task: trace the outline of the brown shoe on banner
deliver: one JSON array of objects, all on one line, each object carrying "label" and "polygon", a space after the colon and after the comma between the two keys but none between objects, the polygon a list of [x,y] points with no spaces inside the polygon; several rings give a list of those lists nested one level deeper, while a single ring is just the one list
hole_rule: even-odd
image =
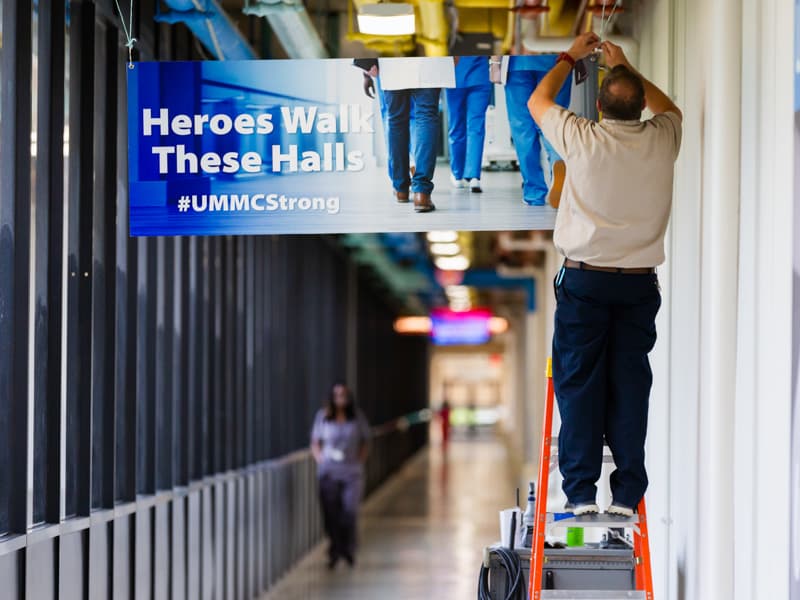
[{"label": "brown shoe on banner", "polygon": [[430,212],[435,210],[435,205],[432,203],[430,194],[422,193],[417,191],[414,198],[414,208],[415,212],[421,213],[426,212]]},{"label": "brown shoe on banner", "polygon": [[395,190],[393,192],[395,198],[398,203],[405,203],[409,202],[409,193],[407,192],[403,192]]},{"label": "brown shoe on banner", "polygon": [[559,160],[554,163],[553,168],[552,186],[549,192],[548,199],[551,206],[556,209],[559,207],[566,174],[566,166],[563,160]]}]

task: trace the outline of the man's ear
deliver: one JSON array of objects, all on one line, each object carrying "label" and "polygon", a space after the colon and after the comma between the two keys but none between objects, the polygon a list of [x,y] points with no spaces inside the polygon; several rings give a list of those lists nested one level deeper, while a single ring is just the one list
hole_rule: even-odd
[{"label": "man's ear", "polygon": [[602,111],[601,104],[599,99],[597,99],[596,102],[596,107],[598,112],[601,113]]}]

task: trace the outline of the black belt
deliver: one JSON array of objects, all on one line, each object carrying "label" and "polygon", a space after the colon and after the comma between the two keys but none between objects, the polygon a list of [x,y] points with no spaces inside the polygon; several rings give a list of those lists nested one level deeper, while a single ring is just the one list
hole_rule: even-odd
[{"label": "black belt", "polygon": [[624,274],[653,274],[657,271],[654,267],[642,268],[628,268],[606,267],[595,266],[582,262],[574,261],[570,259],[565,259],[564,263],[564,267],[574,269],[611,273]]}]

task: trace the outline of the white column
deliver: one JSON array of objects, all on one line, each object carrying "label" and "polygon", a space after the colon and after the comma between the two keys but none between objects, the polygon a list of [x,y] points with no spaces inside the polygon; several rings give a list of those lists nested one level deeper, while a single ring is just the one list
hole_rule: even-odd
[{"label": "white column", "polygon": [[[742,47],[742,123],[740,285],[736,411],[736,515],[735,600],[789,597],[789,465],[791,398],[791,340],[793,173],[793,48],[794,6],[784,0],[763,0],[744,4]],[[775,526],[766,522],[765,514],[780,515]]]},{"label": "white column", "polygon": [[707,42],[706,52],[716,58],[706,71],[705,129],[706,149],[703,214],[703,253],[701,295],[702,301],[700,423],[699,537],[703,548],[703,564],[700,573],[699,598],[732,598],[734,567],[734,411],[731,403],[736,391],[736,341],[738,274],[739,180],[736,174],[740,159],[740,142],[741,104],[733,99],[741,97],[741,43],[730,43],[741,39],[742,0],[713,0],[711,13],[703,28]]}]

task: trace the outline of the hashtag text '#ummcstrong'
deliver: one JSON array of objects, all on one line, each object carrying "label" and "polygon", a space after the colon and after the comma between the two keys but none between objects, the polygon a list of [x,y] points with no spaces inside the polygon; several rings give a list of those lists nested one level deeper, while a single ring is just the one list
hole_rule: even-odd
[{"label": "hashtag text '#ummcstrong'", "polygon": [[325,212],[332,215],[340,212],[340,198],[336,196],[289,196],[282,194],[271,193],[269,194],[196,194],[180,196],[177,202],[178,211],[183,214],[191,210],[195,213],[214,212],[236,213],[263,212]]}]

